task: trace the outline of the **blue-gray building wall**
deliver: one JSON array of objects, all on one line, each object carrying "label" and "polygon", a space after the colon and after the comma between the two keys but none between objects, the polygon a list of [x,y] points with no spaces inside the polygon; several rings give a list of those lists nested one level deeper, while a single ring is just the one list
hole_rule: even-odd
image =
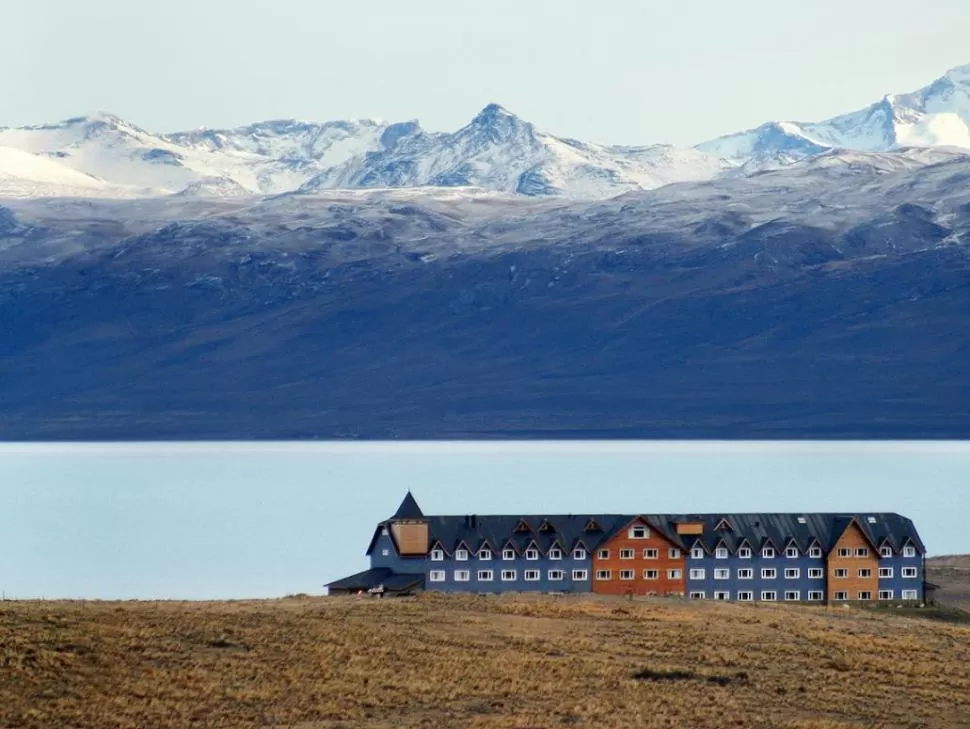
[{"label": "blue-gray building wall", "polygon": [[[809,592],[816,591],[825,592],[825,559],[801,555],[795,559],[787,557],[781,551],[773,558],[764,558],[757,551],[749,558],[742,558],[732,553],[725,559],[719,559],[712,555],[697,559],[689,551],[687,558],[687,592],[703,592],[705,599],[714,599],[716,592],[729,592],[729,600],[738,600],[738,592],[753,592],[753,601],[761,601],[763,592],[775,591],[777,601],[784,601],[786,592],[797,591],[799,601],[809,601]],[[738,574],[740,569],[752,569],[752,579],[739,579]],[[775,579],[761,577],[763,568],[776,569]],[[716,569],[725,569],[729,570],[727,579],[714,579]],[[691,578],[691,570],[704,569],[704,579]],[[810,578],[808,571],[813,568],[822,570],[822,577]],[[798,577],[791,578],[785,577],[785,569],[798,569]]]},{"label": "blue-gray building wall", "polygon": [[[917,595],[916,600],[924,601],[924,557],[917,553],[912,557],[906,557],[901,553],[894,553],[892,557],[881,557],[879,561],[879,568],[889,568],[893,570],[892,577],[879,577],[879,591],[889,590],[893,592],[892,600],[903,600],[903,590],[915,590]],[[914,568],[917,576],[908,578],[903,577],[903,568]]]},{"label": "blue-gray building wall", "polygon": [[401,557],[398,553],[392,537],[388,534],[384,534],[383,529],[375,543],[370,555],[371,568],[388,568],[397,573],[406,574],[424,574],[426,570],[426,557]]},{"label": "blue-gray building wall", "polygon": [[[518,555],[514,560],[504,560],[499,553],[488,560],[481,560],[472,555],[466,560],[456,560],[453,555],[439,561],[426,560],[426,590],[449,592],[479,592],[494,593],[510,591],[561,592],[591,592],[592,580],[592,559],[576,560],[568,555],[556,560],[541,556],[536,560],[530,560]],[[553,580],[548,577],[551,570],[562,570],[563,580]],[[586,580],[574,580],[572,574],[574,570],[583,570],[586,574]],[[515,570],[515,580],[502,580],[502,571]],[[456,579],[455,571],[468,571],[468,581],[460,581]],[[479,580],[479,571],[492,571],[492,580]],[[537,580],[526,580],[526,571],[538,570],[539,574]],[[432,572],[444,572],[444,581],[433,580]]]}]

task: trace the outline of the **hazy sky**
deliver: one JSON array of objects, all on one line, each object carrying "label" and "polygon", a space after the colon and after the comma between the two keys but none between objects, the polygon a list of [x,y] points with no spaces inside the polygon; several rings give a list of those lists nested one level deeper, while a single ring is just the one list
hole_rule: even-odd
[{"label": "hazy sky", "polygon": [[326,582],[366,568],[364,552],[377,522],[392,514],[409,487],[427,514],[742,511],[897,511],[913,518],[931,554],[970,553],[968,481],[970,477],[970,444],[815,444],[619,443],[606,444],[343,444],[18,446],[0,444],[0,590],[8,597],[168,598],[269,597],[301,592],[320,595]]},{"label": "hazy sky", "polygon": [[169,0],[163,4],[113,0],[3,0],[0,66],[6,70],[0,125],[40,124],[98,110],[111,111],[153,131],[236,125],[271,118],[327,119],[369,117],[397,120],[417,118],[431,130],[455,130],[492,100],[555,134],[611,143],[693,143],[776,119],[814,120],[857,109],[888,93],[913,90],[937,78],[948,68],[970,62],[970,2],[960,0],[815,0],[799,3],[774,0],[608,0],[492,0],[488,3],[439,0],[328,2],[321,0]]}]

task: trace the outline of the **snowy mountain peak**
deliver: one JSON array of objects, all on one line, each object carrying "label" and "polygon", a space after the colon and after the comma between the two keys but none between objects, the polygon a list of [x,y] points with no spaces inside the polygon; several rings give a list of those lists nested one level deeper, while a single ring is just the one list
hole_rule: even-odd
[{"label": "snowy mountain peak", "polygon": [[970,86],[970,64],[966,64],[949,69],[944,75],[944,77],[954,84],[961,85],[966,85]]}]

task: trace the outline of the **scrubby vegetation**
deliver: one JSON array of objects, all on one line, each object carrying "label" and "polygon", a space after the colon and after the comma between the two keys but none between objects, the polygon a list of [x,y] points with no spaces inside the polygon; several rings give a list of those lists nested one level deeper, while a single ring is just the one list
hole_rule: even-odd
[{"label": "scrubby vegetation", "polygon": [[811,729],[861,727],[970,727],[970,626],[862,610],[541,596],[454,597],[426,595],[411,599],[295,598],[273,601],[202,603],[0,602],[0,727],[123,729],[177,727],[461,727],[471,729],[523,727],[651,727]]}]

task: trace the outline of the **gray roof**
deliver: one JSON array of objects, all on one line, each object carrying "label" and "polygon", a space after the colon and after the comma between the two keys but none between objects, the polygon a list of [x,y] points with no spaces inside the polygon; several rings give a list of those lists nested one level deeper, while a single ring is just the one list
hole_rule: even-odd
[{"label": "gray roof", "polygon": [[367,590],[378,585],[383,585],[388,592],[396,592],[423,586],[424,580],[424,574],[404,574],[396,573],[388,568],[373,568],[329,583],[324,586],[331,590]]}]

